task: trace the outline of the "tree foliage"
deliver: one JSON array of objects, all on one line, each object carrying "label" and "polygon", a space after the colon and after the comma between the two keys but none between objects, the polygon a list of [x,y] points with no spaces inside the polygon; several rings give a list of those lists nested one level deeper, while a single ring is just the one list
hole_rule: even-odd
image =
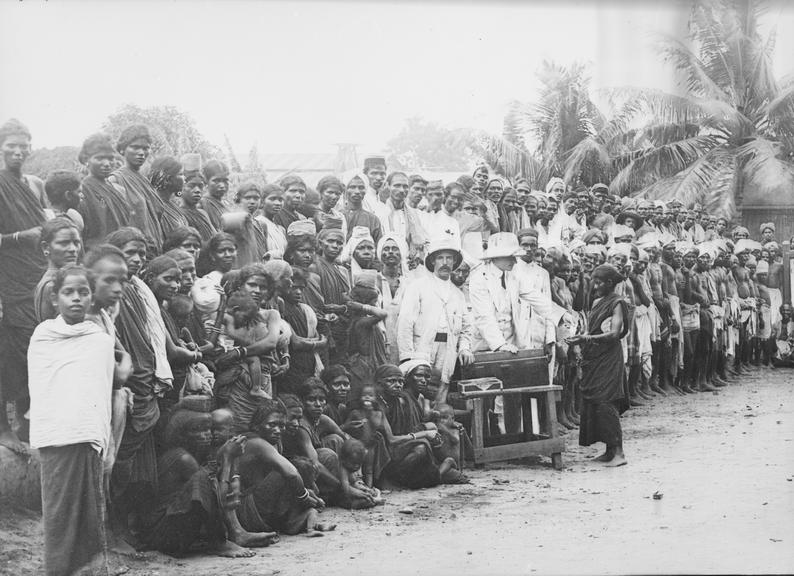
[{"label": "tree foliage", "polygon": [[34,149],[26,161],[24,167],[25,173],[35,175],[45,180],[49,173],[55,170],[73,170],[77,172],[82,172],[84,167],[78,162],[79,147],[63,146],[50,149],[46,148]]},{"label": "tree foliage", "polygon": [[[662,199],[677,198],[688,204],[701,203],[711,212],[731,217],[740,209],[746,190],[778,194],[794,183],[794,75],[777,81],[772,72],[771,58],[775,48],[775,30],[763,38],[757,24],[766,7],[762,0],[695,0],[692,9],[687,38],[664,37],[659,40],[659,52],[675,70],[686,93],[682,96],[651,89],[621,88],[606,91],[608,107],[601,111],[591,101],[585,67],[575,64],[568,69],[546,62],[538,74],[542,85],[539,101],[534,104],[515,103],[506,117],[503,137],[482,137],[483,148],[494,153],[484,156],[497,170],[508,176],[529,176],[537,187],[553,175],[563,175],[568,184],[609,182],[612,193]],[[524,145],[534,137],[537,144],[534,148]]]},{"label": "tree foliage", "polygon": [[103,129],[115,142],[126,127],[135,124],[143,124],[149,127],[153,137],[152,156],[172,155],[177,158],[186,153],[198,153],[206,160],[213,158],[225,159],[225,156],[219,148],[209,142],[197,128],[192,117],[186,113],[173,106],[155,106],[143,108],[132,104],[127,104],[111,115],[103,125]]},{"label": "tree foliage", "polygon": [[407,119],[401,131],[387,143],[387,162],[389,166],[404,170],[420,170],[453,171],[469,169],[474,160],[473,152],[466,137],[462,137],[460,132],[447,129],[437,124],[416,117]]}]

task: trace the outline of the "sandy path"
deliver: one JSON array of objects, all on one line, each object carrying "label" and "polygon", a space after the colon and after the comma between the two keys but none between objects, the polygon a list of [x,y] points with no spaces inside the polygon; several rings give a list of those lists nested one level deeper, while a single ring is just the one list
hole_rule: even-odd
[{"label": "sandy path", "polygon": [[[469,471],[473,484],[389,494],[387,506],[371,511],[330,510],[322,516],[339,523],[337,531],[324,538],[285,537],[279,545],[261,550],[255,558],[232,560],[200,556],[183,560],[150,553],[145,561],[126,560],[133,575],[191,575],[322,574],[326,576],[357,574],[516,574],[793,572],[794,562],[794,371],[770,371],[714,394],[658,399],[650,406],[632,410],[624,418],[625,449],[630,465],[610,470],[588,461],[598,450],[578,447],[576,433],[567,435],[566,470],[555,472],[547,462],[534,461]],[[13,574],[34,573],[41,556],[29,544],[36,520],[15,517],[11,527],[18,535],[0,532],[0,572],[13,568]],[[414,509],[412,516],[398,513],[405,505]],[[659,501],[651,497],[657,491],[663,495]]]}]

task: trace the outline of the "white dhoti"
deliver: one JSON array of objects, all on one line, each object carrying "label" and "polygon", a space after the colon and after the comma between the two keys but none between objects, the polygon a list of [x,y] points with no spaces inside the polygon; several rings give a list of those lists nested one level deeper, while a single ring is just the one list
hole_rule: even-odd
[{"label": "white dhoti", "polygon": [[774,325],[781,321],[780,311],[783,301],[781,289],[775,288],[768,288],[768,292],[770,297],[770,313],[771,323]]},{"label": "white dhoti", "polygon": [[683,361],[684,343],[682,331],[683,330],[680,306],[680,300],[678,296],[673,295],[669,295],[668,298],[669,299],[672,316],[679,326],[679,331],[677,335],[671,337],[677,340],[676,346],[677,348],[677,360],[678,368],[683,368]]}]

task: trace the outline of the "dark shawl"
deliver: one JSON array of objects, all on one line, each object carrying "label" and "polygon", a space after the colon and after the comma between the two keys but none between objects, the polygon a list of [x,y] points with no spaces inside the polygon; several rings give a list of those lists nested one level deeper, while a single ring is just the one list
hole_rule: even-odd
[{"label": "dark shawl", "polygon": [[162,211],[160,215],[159,221],[163,237],[166,238],[170,232],[181,227],[187,227],[189,224],[187,219],[179,207],[170,201],[162,201]]},{"label": "dark shawl", "polygon": [[130,205],[125,195],[109,182],[99,180],[90,175],[82,181],[82,189],[84,198],[77,209],[83,217],[85,226],[83,233],[84,242],[87,249],[99,244],[109,233],[129,224],[131,209]]},{"label": "dark shawl", "polygon": [[382,228],[380,221],[374,214],[362,209],[360,210],[344,210],[343,213],[347,222],[347,241],[351,237],[353,229],[357,226],[364,226],[368,228],[376,246],[383,235]]},{"label": "dark shawl", "polygon": [[[583,375],[580,386],[583,399],[592,403],[604,403],[617,402],[621,404],[621,411],[628,407],[628,402],[623,353],[620,338],[613,341],[601,343],[591,342],[583,346]],[[587,318],[591,336],[601,334],[601,324],[612,316],[616,306],[621,306],[623,310],[623,326],[621,337],[625,336],[629,328],[627,304],[624,299],[613,292],[606,296],[595,301]]]},{"label": "dark shawl", "polygon": [[160,222],[165,204],[147,179],[138,172],[134,171],[125,165],[114,172],[113,176],[118,183],[124,187],[131,210],[129,224],[138,228],[151,239],[158,254],[161,250],[164,238]]},{"label": "dark shawl", "polygon": [[329,263],[326,259],[321,257],[316,260],[316,270],[319,277],[321,290],[327,303],[336,304],[340,305],[345,303],[345,299],[350,289],[348,274],[346,269],[334,263]]},{"label": "dark shawl", "polygon": [[125,385],[131,389],[136,396],[147,397],[153,395],[155,376],[155,354],[149,336],[146,307],[134,284],[129,283],[124,286],[123,296],[120,302],[120,310],[116,322],[117,336],[124,349],[129,352],[132,358],[133,371]]},{"label": "dark shawl", "polygon": [[306,219],[306,217],[296,212],[289,212],[286,208],[282,208],[282,210],[278,211],[273,217],[272,221],[281,226],[286,230],[288,229],[290,224],[296,221]]},{"label": "dark shawl", "polygon": [[203,242],[206,242],[218,231],[212,223],[208,214],[205,210],[198,208],[189,208],[182,205],[181,211],[188,223],[188,225],[196,229],[199,233]]},{"label": "dark shawl", "polygon": [[208,195],[201,198],[201,205],[207,214],[211,224],[215,229],[219,231],[223,229],[222,224],[222,215],[228,212],[228,208],[220,201]]},{"label": "dark shawl", "polygon": [[[315,352],[311,350],[296,350],[290,345],[290,369],[285,376],[285,381],[291,388],[299,385],[309,377],[315,374],[316,365]],[[299,305],[294,305],[285,301],[282,312],[283,319],[289,324],[293,332],[298,336],[304,338],[308,338],[308,323],[305,310]]]},{"label": "dark shawl", "polygon": [[[4,313],[3,323],[8,326],[16,326],[33,328],[36,324],[33,300],[34,289],[47,268],[47,262],[37,242],[34,246],[12,242],[0,247],[0,292]],[[6,170],[0,170],[0,234],[10,234],[43,225],[45,221],[44,211],[39,200],[33,191],[24,183]]]}]

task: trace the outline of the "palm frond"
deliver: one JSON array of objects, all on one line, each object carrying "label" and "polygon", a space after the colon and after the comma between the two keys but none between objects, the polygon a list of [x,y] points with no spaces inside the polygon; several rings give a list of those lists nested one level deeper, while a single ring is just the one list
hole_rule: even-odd
[{"label": "palm frond", "polygon": [[713,149],[718,143],[718,139],[711,135],[701,135],[642,151],[624,167],[617,174],[609,187],[622,195],[647,186],[654,181],[671,176],[681,171]]}]

